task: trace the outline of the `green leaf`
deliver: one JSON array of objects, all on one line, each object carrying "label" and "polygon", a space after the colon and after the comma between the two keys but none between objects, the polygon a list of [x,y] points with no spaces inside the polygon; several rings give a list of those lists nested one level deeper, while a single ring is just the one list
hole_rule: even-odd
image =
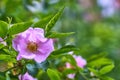
[{"label": "green leaf", "polygon": [[91,71],[89,72],[93,72],[94,75],[99,76],[100,76],[99,72],[97,72],[99,71],[92,68],[87,68]]},{"label": "green leaf", "polygon": [[68,36],[74,34],[74,32],[64,33],[51,32],[49,32],[46,36],[46,37],[51,38],[59,38]]},{"label": "green leaf", "polygon": [[11,72],[6,72],[6,80],[11,80],[9,75],[10,73]]},{"label": "green leaf", "polygon": [[35,76],[38,72],[38,70],[34,64],[27,64],[26,66],[27,70],[30,74]]},{"label": "green leaf", "polygon": [[1,50],[4,46],[5,45],[0,43],[0,48]]},{"label": "green leaf", "polygon": [[9,56],[11,55],[6,55],[2,54],[0,56],[0,60],[5,60],[11,57]]},{"label": "green leaf", "polygon": [[13,24],[9,30],[9,34],[12,35],[22,32],[29,28],[32,24],[34,22],[30,21],[28,22],[24,22]]},{"label": "green leaf", "polygon": [[7,61],[7,62],[10,61],[15,62],[16,60],[16,59],[11,57],[10,55],[1,54],[0,56],[0,60]]},{"label": "green leaf", "polygon": [[76,65],[77,67],[75,59],[73,56],[74,55],[68,54],[66,55],[65,56],[67,60],[67,62],[68,62],[73,66],[75,67]]},{"label": "green leaf", "polygon": [[3,49],[4,52],[12,57],[16,57],[17,53],[16,51],[11,51],[8,49]]},{"label": "green leaf", "polygon": [[8,24],[6,22],[2,21],[0,21],[0,37],[4,38],[7,34],[8,30]]},{"label": "green leaf", "polygon": [[8,21],[8,24],[11,24],[12,20],[12,17],[7,17]]},{"label": "green leaf", "polygon": [[[97,67],[98,68],[102,66],[108,65],[113,63],[113,61],[109,59],[105,58],[100,58],[95,60],[94,60],[88,63],[87,65],[91,67]],[[96,65],[96,63],[97,63],[97,64]]]},{"label": "green leaf", "polygon": [[32,27],[37,27],[45,29],[46,26],[49,21],[50,21],[51,17],[52,16],[47,16],[49,17],[46,17],[42,19],[35,23],[34,22],[34,26]]},{"label": "green leaf", "polygon": [[0,79],[3,80],[5,80],[5,77],[2,75],[0,75]]},{"label": "green leaf", "polygon": [[41,69],[45,71],[47,70],[49,66],[49,62],[47,60],[45,61],[40,63],[36,63],[36,68]]},{"label": "green leaf", "polygon": [[75,47],[76,46],[70,45],[66,45],[68,46],[65,46],[59,49],[52,52],[52,54],[56,54],[56,55],[68,52],[73,51],[80,51],[80,49]]},{"label": "green leaf", "polygon": [[92,56],[87,59],[89,61],[87,62],[93,61],[97,59],[103,58],[103,57],[107,56],[108,53],[104,52],[101,52],[103,53],[96,54]]},{"label": "green leaf", "polygon": [[59,11],[55,14],[55,15],[48,23],[45,28],[45,31],[48,32],[52,29],[55,24],[61,15],[64,9],[64,7]]},{"label": "green leaf", "polygon": [[65,75],[77,72],[73,69],[68,68],[63,71],[63,72]]},{"label": "green leaf", "polygon": [[110,77],[105,76],[101,76],[101,79],[104,80],[116,80]]},{"label": "green leaf", "polygon": [[52,69],[48,69],[47,71],[48,77],[49,75],[50,80],[61,80],[59,74],[58,76],[58,72]]},{"label": "green leaf", "polygon": [[114,64],[112,64],[110,65],[105,66],[101,69],[100,70],[100,74],[102,74],[102,75],[107,73],[111,71],[114,67]]},{"label": "green leaf", "polygon": [[6,72],[4,71],[8,70],[8,62],[4,61],[0,61],[0,72]]}]

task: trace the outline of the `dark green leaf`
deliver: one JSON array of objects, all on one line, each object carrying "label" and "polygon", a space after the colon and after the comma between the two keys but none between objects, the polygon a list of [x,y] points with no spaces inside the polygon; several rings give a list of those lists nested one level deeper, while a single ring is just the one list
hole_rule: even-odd
[{"label": "dark green leaf", "polygon": [[4,46],[5,45],[0,43],[0,48],[1,50]]},{"label": "dark green leaf", "polygon": [[75,73],[75,70],[73,69],[66,69],[62,72],[65,74],[68,74]]},{"label": "dark green leaf", "polygon": [[45,28],[45,31],[48,32],[52,29],[55,24],[61,15],[64,9],[64,6],[60,11],[56,13],[54,17],[49,21]]},{"label": "dark green leaf", "polygon": [[47,71],[48,77],[49,75],[50,80],[61,80],[59,75],[58,72],[52,69],[48,69]]},{"label": "dark green leaf", "polygon": [[41,63],[36,63],[36,67],[39,69],[42,68],[40,69],[47,70],[48,66],[49,66],[49,62],[47,60]]},{"label": "dark green leaf", "polygon": [[46,37],[51,38],[59,38],[68,36],[74,34],[74,32],[64,33],[51,32],[49,32],[46,36]]},{"label": "dark green leaf", "polygon": [[6,22],[2,21],[0,21],[0,37],[4,38],[7,34],[8,30],[8,24]]},{"label": "dark green leaf", "polygon": [[9,30],[9,34],[11,35],[19,33],[24,31],[29,28],[32,24],[34,22],[30,21],[28,22],[24,22],[13,24]]},{"label": "dark green leaf", "polygon": [[2,75],[0,75],[0,79],[3,80],[5,80],[5,77]]},{"label": "dark green leaf", "polygon": [[37,74],[38,70],[35,66],[34,64],[27,64],[26,67],[28,71],[30,74],[35,76]]},{"label": "dark green leaf", "polygon": [[73,51],[81,51],[79,49],[72,45],[69,45],[65,46],[59,49],[52,52],[52,54],[56,54],[56,55],[68,52]]},{"label": "dark green leaf", "polygon": [[99,71],[92,68],[88,68],[90,71],[91,72],[96,76],[100,76],[99,72],[97,72]]},{"label": "dark green leaf", "polygon": [[42,19],[35,23],[33,27],[37,27],[45,29],[46,26],[49,21],[50,21],[51,17],[52,16],[47,16],[49,17],[46,17]]},{"label": "dark green leaf", "polygon": [[101,79],[104,80],[116,80],[112,78],[111,77],[103,76],[102,76]]},{"label": "dark green leaf", "polygon": [[0,72],[6,72],[4,71],[8,70],[8,62],[4,61],[0,61]]}]

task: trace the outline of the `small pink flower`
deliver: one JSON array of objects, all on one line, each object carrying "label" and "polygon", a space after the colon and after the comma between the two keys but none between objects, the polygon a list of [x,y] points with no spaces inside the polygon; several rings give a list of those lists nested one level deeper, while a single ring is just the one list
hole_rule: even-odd
[{"label": "small pink flower", "polygon": [[23,58],[28,59],[33,59],[37,62],[40,63],[46,60],[46,59],[54,49],[53,40],[51,39],[45,38],[44,35],[44,30],[40,28],[31,28],[30,26],[30,28],[23,32],[18,34],[15,38],[14,40],[13,38],[13,48],[20,53],[18,54],[17,59],[18,60],[19,60]]},{"label": "small pink flower", "polygon": [[6,46],[7,45],[6,42],[5,43],[1,37],[0,38],[0,43]]},{"label": "small pink flower", "polygon": [[74,59],[75,58],[77,65],[78,66],[82,68],[84,68],[84,67],[87,63],[85,59],[84,59],[80,56],[73,55]]},{"label": "small pink flower", "polygon": [[32,76],[28,74],[28,73],[27,71],[24,75],[20,75],[18,76],[19,80],[37,80],[37,79],[32,77]]},{"label": "small pink flower", "polygon": [[75,75],[76,74],[68,74],[67,77],[71,79],[74,79]]},{"label": "small pink flower", "polygon": [[[76,62],[78,67],[83,68],[84,68],[87,63],[85,59],[84,59],[80,56],[73,55],[74,58]],[[67,61],[66,66],[66,68],[71,68],[71,69],[75,67],[73,66],[69,63]],[[75,75],[76,74],[68,74],[67,77],[71,79],[74,79]]]}]

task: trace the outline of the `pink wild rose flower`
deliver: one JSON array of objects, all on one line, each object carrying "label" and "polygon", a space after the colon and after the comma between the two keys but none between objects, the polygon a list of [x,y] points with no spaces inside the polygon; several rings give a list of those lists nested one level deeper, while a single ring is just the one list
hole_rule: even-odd
[{"label": "pink wild rose flower", "polygon": [[[84,59],[80,56],[73,55],[74,58],[76,62],[78,67],[83,68],[84,68],[87,63],[85,59]],[[75,67],[73,66],[69,63],[67,61],[66,66],[66,68],[71,68],[71,69]],[[68,74],[67,77],[71,79],[74,79],[75,75],[76,74]]]},{"label": "pink wild rose flower", "polygon": [[12,42],[13,44],[13,48],[20,53],[18,54],[17,59],[18,60],[19,60],[23,58],[28,59],[33,59],[37,62],[40,63],[46,60],[46,59],[54,49],[53,40],[51,39],[45,38],[44,35],[44,30],[40,28],[34,28],[30,27],[30,28],[23,32],[18,34],[13,40]]},{"label": "pink wild rose flower", "polygon": [[34,78],[30,75],[29,74],[27,71],[24,75],[20,75],[18,76],[19,80],[36,80],[38,79]]}]

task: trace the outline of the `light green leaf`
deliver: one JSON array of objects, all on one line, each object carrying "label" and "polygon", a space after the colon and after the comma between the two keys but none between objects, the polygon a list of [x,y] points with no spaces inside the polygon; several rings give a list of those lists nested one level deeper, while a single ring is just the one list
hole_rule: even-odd
[{"label": "light green leaf", "polygon": [[8,24],[6,22],[2,21],[0,21],[0,37],[4,38],[7,34],[8,30]]},{"label": "light green leaf", "polygon": [[6,80],[11,80],[9,75],[10,73],[11,72],[6,72]]},{"label": "light green leaf", "polygon": [[64,33],[51,32],[49,32],[46,36],[46,37],[51,38],[59,38],[68,36],[74,34],[74,32]]},{"label": "light green leaf", "polygon": [[29,28],[32,24],[34,22],[30,21],[28,22],[24,22],[13,24],[9,30],[9,34],[11,35],[19,33],[24,31]]},{"label": "light green leaf", "polygon": [[0,56],[0,60],[6,60],[11,57],[9,56],[11,55],[6,55],[2,54]]},{"label": "light green leaf", "polygon": [[104,52],[103,52],[99,54],[96,54],[92,56],[87,59],[89,61],[93,61],[97,59],[103,58],[103,57],[107,56],[108,53]]},{"label": "light green leaf", "polygon": [[99,73],[100,71],[100,75],[101,73],[102,75],[107,73],[111,71],[114,67],[114,64],[112,64],[104,66],[102,69],[100,69]]},{"label": "light green leaf", "polygon": [[1,54],[0,56],[0,60],[6,61],[9,62],[7,61],[16,62],[16,59],[11,57],[10,55]]},{"label": "light green leaf", "polygon": [[47,71],[48,77],[49,75],[50,80],[61,80],[59,75],[58,72],[52,69],[48,69]]},{"label": "light green leaf", "polygon": [[48,32],[52,29],[55,24],[61,15],[64,9],[64,7],[59,11],[55,14],[55,15],[48,23],[45,28],[45,31]]},{"label": "light green leaf", "polygon": [[100,59],[93,60],[89,62],[88,63],[87,65],[91,67],[97,67],[98,68],[102,66],[108,65],[113,63],[113,61],[109,59],[105,58],[98,58]]}]

